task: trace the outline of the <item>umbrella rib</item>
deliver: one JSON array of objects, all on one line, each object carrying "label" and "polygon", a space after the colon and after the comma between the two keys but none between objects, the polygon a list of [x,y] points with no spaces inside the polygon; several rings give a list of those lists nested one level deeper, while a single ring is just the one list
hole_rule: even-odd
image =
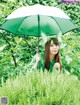
[{"label": "umbrella rib", "polygon": [[24,18],[21,22],[19,26],[16,31],[17,34],[18,30],[25,18],[26,18],[28,17],[24,17]]},{"label": "umbrella rib", "polygon": [[56,22],[56,18],[55,20],[51,15],[52,20],[53,18],[57,24],[58,24],[59,28],[63,34],[62,30],[59,25],[57,21]]}]

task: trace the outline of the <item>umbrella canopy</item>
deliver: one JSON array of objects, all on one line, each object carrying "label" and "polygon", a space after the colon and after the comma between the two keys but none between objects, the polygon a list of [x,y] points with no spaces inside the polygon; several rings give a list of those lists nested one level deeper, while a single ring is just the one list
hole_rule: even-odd
[{"label": "umbrella canopy", "polygon": [[60,33],[58,32],[62,32],[62,34],[64,34],[69,31],[74,29],[77,28],[73,23],[70,17],[63,12],[63,11],[56,7],[44,6],[39,4],[35,4],[37,5],[22,7],[20,8],[11,13],[6,19],[7,20],[3,23],[4,24],[0,26],[0,28],[8,31],[16,35],[22,35],[31,36],[35,36],[37,37],[41,35],[41,33],[45,33],[47,35],[54,35]]}]

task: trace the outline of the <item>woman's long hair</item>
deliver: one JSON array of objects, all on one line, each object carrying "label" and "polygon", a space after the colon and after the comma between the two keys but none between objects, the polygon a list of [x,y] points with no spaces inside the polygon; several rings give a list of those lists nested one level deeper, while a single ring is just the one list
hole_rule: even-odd
[{"label": "woman's long hair", "polygon": [[[52,40],[54,42],[52,43],[59,45],[58,39],[56,38],[51,38],[50,40],[46,42],[45,47],[45,56],[44,60],[45,58],[44,65],[44,69],[45,67],[48,71],[50,68],[50,60],[49,56],[50,52],[50,45]],[[60,63],[60,71],[62,68],[60,60],[59,51],[58,52],[55,56],[54,58],[55,64],[56,62]]]}]

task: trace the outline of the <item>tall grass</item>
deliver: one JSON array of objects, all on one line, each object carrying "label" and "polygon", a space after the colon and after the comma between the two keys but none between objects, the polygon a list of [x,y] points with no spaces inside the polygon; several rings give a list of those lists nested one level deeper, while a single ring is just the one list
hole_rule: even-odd
[{"label": "tall grass", "polygon": [[1,88],[0,86],[0,97],[5,96],[7,96],[9,100],[9,101],[8,105],[80,105],[80,82],[76,77],[64,74],[58,74],[50,73],[46,71],[43,73],[42,71],[38,72],[40,71],[36,71],[32,72],[28,72],[25,76],[20,75],[15,78],[17,79],[13,79],[15,80],[9,78],[6,82],[5,84],[3,81],[2,86]]}]

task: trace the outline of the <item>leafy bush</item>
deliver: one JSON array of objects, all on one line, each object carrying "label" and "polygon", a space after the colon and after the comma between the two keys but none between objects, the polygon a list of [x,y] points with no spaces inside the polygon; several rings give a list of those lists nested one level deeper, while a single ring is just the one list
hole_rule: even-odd
[{"label": "leafy bush", "polygon": [[72,32],[68,33],[62,37],[63,39],[63,48],[61,50],[61,60],[63,65],[63,69],[64,68],[72,74],[74,74],[78,76],[80,79],[80,61],[79,63],[80,59],[80,55],[79,50],[80,52],[80,46],[79,48],[80,44],[80,41],[79,43],[80,37],[80,36],[77,35],[77,33],[73,33]]},{"label": "leafy bush", "polygon": [[46,71],[45,72],[39,71],[35,71],[33,72],[26,72],[28,73],[24,76],[22,76],[22,74],[17,76],[16,79],[13,79],[9,78],[6,82],[5,84],[3,81],[2,86],[1,88],[0,86],[0,97],[5,96],[7,96],[9,100],[9,104],[7,105],[80,105],[80,82],[77,78],[77,77],[69,75],[63,74],[58,74],[50,73]]}]

